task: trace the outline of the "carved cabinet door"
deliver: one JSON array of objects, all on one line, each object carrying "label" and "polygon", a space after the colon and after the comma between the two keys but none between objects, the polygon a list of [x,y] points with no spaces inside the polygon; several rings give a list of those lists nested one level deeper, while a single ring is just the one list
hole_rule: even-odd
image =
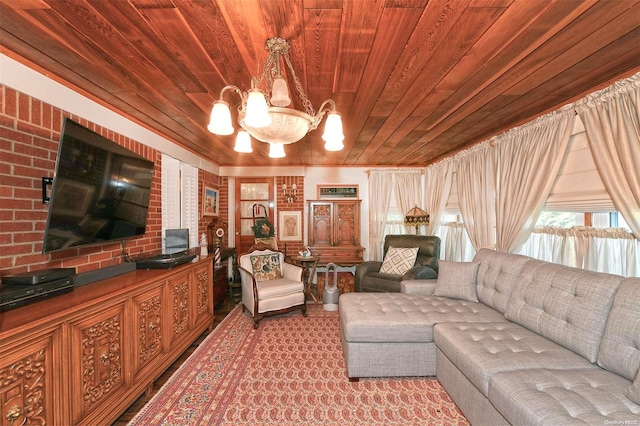
[{"label": "carved cabinet door", "polygon": [[359,202],[353,201],[347,201],[343,202],[336,202],[336,216],[335,221],[337,225],[335,241],[336,245],[349,245],[351,246],[360,244],[359,230],[360,224]]},{"label": "carved cabinet door", "polygon": [[72,384],[71,388],[72,398],[72,416],[74,425],[80,423],[97,408],[101,405],[118,396],[118,390],[125,385],[125,370],[128,366],[126,361],[123,357],[124,349],[123,326],[124,318],[124,302],[113,305],[107,309],[88,314],[77,320],[70,323],[71,343],[71,354],[70,363]]},{"label": "carved cabinet door", "polygon": [[56,415],[53,408],[60,395],[54,394],[53,382],[60,381],[61,377],[56,377],[56,373],[62,370],[59,365],[54,368],[53,353],[53,334],[46,334],[28,342],[22,342],[15,346],[3,341],[0,345],[0,394],[1,412],[0,425],[39,425],[60,423],[60,414]]},{"label": "carved cabinet door", "polygon": [[[213,289],[213,262],[211,261],[197,266],[194,270],[193,274],[194,286],[193,284],[195,303],[194,301],[195,319],[195,323],[199,324],[204,321],[210,322],[211,315],[213,312],[213,299],[212,295]],[[226,281],[226,273],[222,278]]]},{"label": "carved cabinet door", "polygon": [[334,222],[333,213],[333,203],[329,202],[310,202],[310,225],[309,246],[332,246],[334,243],[333,227]]},{"label": "carved cabinet door", "polygon": [[190,286],[190,274],[187,272],[174,275],[167,280],[167,299],[171,307],[166,319],[168,323],[167,331],[169,335],[169,344],[172,345],[175,341],[188,334],[188,331],[193,325],[194,318],[190,308],[191,303]]},{"label": "carved cabinet door", "polygon": [[134,332],[133,350],[134,358],[134,374],[138,374],[142,369],[163,352],[162,342],[163,320],[163,295],[162,288],[163,282],[156,284],[154,289],[133,297],[133,310]]}]

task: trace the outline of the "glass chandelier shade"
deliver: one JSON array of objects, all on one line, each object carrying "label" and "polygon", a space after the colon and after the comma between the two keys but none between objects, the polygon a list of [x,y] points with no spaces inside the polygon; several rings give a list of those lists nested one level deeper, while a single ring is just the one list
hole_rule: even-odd
[{"label": "glass chandelier shade", "polygon": [[[220,93],[220,99],[214,102],[208,128],[212,133],[220,135],[229,135],[234,132],[228,103],[222,100],[225,91],[232,90],[240,96],[241,104],[238,108],[238,122],[242,130],[239,132],[234,150],[238,152],[252,152],[250,138],[247,144],[247,139],[249,135],[258,140],[270,144],[270,158],[280,158],[285,156],[284,145],[297,142],[310,132],[316,129],[326,114],[327,118],[324,133],[322,137],[325,142],[325,150],[338,151],[344,148],[341,115],[336,111],[334,101],[330,99],[323,102],[316,114],[306,95],[289,59],[290,44],[282,38],[273,38],[266,41],[266,49],[269,53],[261,76],[252,78],[250,91],[244,92],[235,86],[225,86]],[[304,111],[287,108],[292,102],[287,85],[287,81],[280,71],[282,58],[289,69],[288,73],[295,83]],[[263,92],[258,88],[263,81],[266,88]],[[241,131],[246,131],[247,135],[240,136]]]},{"label": "glass chandelier shade", "polygon": [[280,107],[285,107],[291,104],[291,100],[289,96],[287,84],[285,78],[281,75],[277,75],[274,80],[272,87],[272,93],[270,101],[273,106]]},{"label": "glass chandelier shade", "polygon": [[281,143],[270,143],[269,157],[272,158],[281,158],[285,157],[284,145]]},{"label": "glass chandelier shade", "polygon": [[210,121],[208,125],[208,130],[214,134],[223,135],[231,135],[235,131],[233,127],[228,103],[221,100],[219,100],[213,103]]},{"label": "glass chandelier shade", "polygon": [[244,130],[239,130],[236,137],[236,142],[234,147],[234,151],[242,153],[252,153],[251,139],[249,133]]},{"label": "glass chandelier shade", "polygon": [[325,125],[325,129],[322,138],[325,142],[324,148],[328,151],[341,151],[344,147],[343,141],[344,139],[341,116],[337,111],[332,111],[327,114]]},{"label": "glass chandelier shade", "polygon": [[261,128],[269,126],[271,123],[271,118],[269,114],[268,107],[264,94],[258,88],[252,88],[248,93],[246,104],[246,114],[244,119],[248,126],[255,128]]},{"label": "glass chandelier shade", "polygon": [[312,117],[305,113],[297,110],[278,107],[269,107],[269,114],[272,121],[272,125],[260,128],[252,126],[247,123],[246,117],[240,117],[240,124],[245,129],[256,139],[262,142],[269,143],[274,143],[287,144],[296,142],[303,138],[310,130],[311,122]]}]

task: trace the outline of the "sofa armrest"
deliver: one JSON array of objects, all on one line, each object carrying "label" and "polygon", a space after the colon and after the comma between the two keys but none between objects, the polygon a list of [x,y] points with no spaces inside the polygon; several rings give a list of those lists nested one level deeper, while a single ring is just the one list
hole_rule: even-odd
[{"label": "sofa armrest", "polygon": [[403,276],[403,280],[412,280],[433,279],[437,279],[438,275],[436,271],[432,268],[428,266],[421,265],[417,265],[408,270]]},{"label": "sofa armrest", "polygon": [[302,281],[303,268],[299,266],[284,262],[282,264],[282,273],[284,277],[296,281]]},{"label": "sofa armrest", "polygon": [[426,279],[424,280],[403,280],[401,283],[401,293],[409,294],[432,295],[434,293],[437,281],[437,279]]},{"label": "sofa armrest", "polygon": [[361,292],[362,288],[361,284],[362,282],[362,278],[366,275],[372,272],[378,272],[382,265],[382,261],[366,261],[361,263],[356,266],[355,277],[355,292]]}]

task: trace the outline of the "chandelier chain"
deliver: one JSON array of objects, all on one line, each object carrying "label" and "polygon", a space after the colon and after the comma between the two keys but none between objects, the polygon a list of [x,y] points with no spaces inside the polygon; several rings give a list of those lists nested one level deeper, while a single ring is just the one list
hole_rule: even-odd
[{"label": "chandelier chain", "polygon": [[306,111],[310,116],[315,118],[316,114],[310,101],[306,95],[301,83],[294,70],[289,57],[288,52],[284,53],[284,59],[292,73],[292,77],[294,81],[296,89],[298,92],[301,99],[303,105]]}]

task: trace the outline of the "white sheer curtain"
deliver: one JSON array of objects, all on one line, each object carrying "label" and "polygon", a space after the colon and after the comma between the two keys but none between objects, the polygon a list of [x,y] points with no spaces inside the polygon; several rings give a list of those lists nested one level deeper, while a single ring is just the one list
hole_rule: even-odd
[{"label": "white sheer curtain", "polygon": [[577,228],[564,228],[547,226],[534,229],[529,238],[517,253],[541,260],[574,267],[582,267],[582,256],[584,244],[582,244],[582,236]]},{"label": "white sheer curtain", "polygon": [[451,191],[453,172],[453,163],[450,161],[442,161],[426,168],[425,171],[424,188],[425,210],[430,216],[430,223],[426,227],[426,235],[435,235],[436,230],[440,224],[441,218]]},{"label": "white sheer curtain", "polygon": [[588,233],[588,243],[584,253],[584,268],[590,270],[611,273],[626,276],[632,276],[636,277],[640,276],[640,241],[634,238],[633,234],[622,228],[617,228],[595,229],[591,228],[591,232]]},{"label": "white sheer curtain", "polygon": [[456,156],[456,180],[459,202],[465,228],[475,249],[495,247],[495,168],[494,151],[486,140],[475,147]]},{"label": "white sheer curtain", "polygon": [[440,259],[458,262],[467,262],[472,261],[476,253],[462,222],[447,222],[441,224],[437,229],[436,235],[441,238],[441,248]]},{"label": "white sheer curtain", "polygon": [[382,248],[383,244],[385,227],[391,198],[391,194],[393,186],[392,179],[392,173],[384,170],[369,170],[369,249],[370,253],[369,260],[382,260]]},{"label": "white sheer curtain", "polygon": [[511,130],[494,138],[496,154],[497,186],[496,201],[496,248],[501,251],[517,252],[531,233],[558,174],[569,140],[575,116],[574,108],[570,106],[541,117],[530,123]]},{"label": "white sheer curtain", "polygon": [[[397,171],[393,173],[396,198],[400,211],[406,213],[416,206],[420,207],[422,203],[421,198],[422,193],[420,188],[421,170],[408,170],[406,171]],[[415,227],[407,227],[404,233],[411,233],[415,232]]]},{"label": "white sheer curtain", "polygon": [[620,211],[636,237],[640,239],[640,91],[640,72],[629,79],[620,81],[605,89],[588,96],[576,103],[576,110],[584,123],[587,137],[594,160],[605,187],[618,211]]},{"label": "white sheer curtain", "polygon": [[595,271],[616,274],[624,276],[640,276],[640,242],[628,230],[621,228],[596,228],[579,226],[570,228],[548,227],[536,228],[518,253],[542,260]]}]

